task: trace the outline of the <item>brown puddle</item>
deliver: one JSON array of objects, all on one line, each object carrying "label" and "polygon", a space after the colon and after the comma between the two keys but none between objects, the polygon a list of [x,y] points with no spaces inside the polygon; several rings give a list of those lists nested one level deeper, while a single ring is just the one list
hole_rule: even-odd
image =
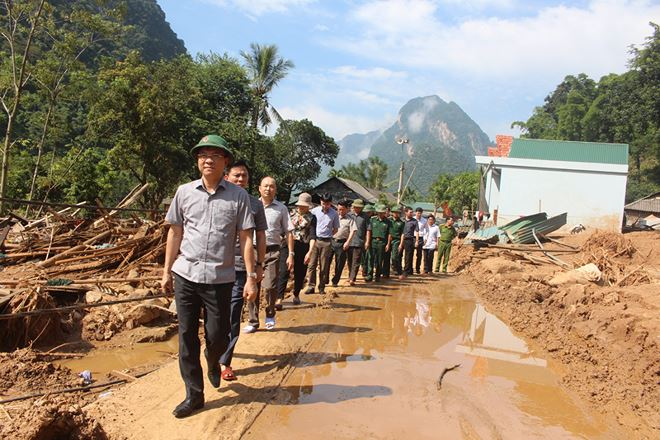
[{"label": "brown puddle", "polygon": [[77,373],[87,370],[91,371],[95,379],[100,377],[114,370],[122,370],[159,364],[177,354],[178,350],[178,338],[174,337],[166,341],[161,342],[133,344],[111,349],[107,348],[95,349],[86,354],[85,357],[77,359],[69,359],[56,363],[62,366],[66,367]]},{"label": "brown puddle", "polygon": [[[361,438],[398,439],[413,435],[414,439],[607,438],[622,438],[617,428],[559,385],[559,378],[545,359],[534,355],[523,340],[515,336],[506,325],[475,302],[471,294],[461,291],[449,280],[413,280],[403,286],[394,282],[379,285],[371,284],[358,290],[338,289],[340,295],[332,309],[312,308],[281,312],[296,314],[296,325],[279,331],[322,333],[316,326],[325,325],[329,336],[319,335],[308,351],[297,359],[296,367],[280,386],[279,391],[246,433],[244,438],[267,439],[316,438]],[[438,379],[442,371],[458,364],[459,368],[446,372],[438,388]],[[303,299],[318,300],[317,294]]]}]

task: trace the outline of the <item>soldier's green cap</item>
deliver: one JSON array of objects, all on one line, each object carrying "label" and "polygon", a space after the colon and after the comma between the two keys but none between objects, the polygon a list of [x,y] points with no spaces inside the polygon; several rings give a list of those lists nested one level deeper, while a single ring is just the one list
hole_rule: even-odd
[{"label": "soldier's green cap", "polygon": [[368,204],[364,207],[364,211],[369,212],[373,212],[374,210],[374,205]]},{"label": "soldier's green cap", "polygon": [[229,158],[229,163],[233,163],[233,153],[225,139],[218,135],[211,134],[203,137],[190,151],[191,155],[196,156],[198,150],[204,147],[212,147],[222,149]]},{"label": "soldier's green cap", "polygon": [[385,205],[381,204],[376,204],[374,207],[374,211],[377,213],[384,213],[386,212],[386,208]]},{"label": "soldier's green cap", "polygon": [[352,204],[353,207],[362,208],[364,208],[365,207],[364,202],[362,199],[355,199]]}]

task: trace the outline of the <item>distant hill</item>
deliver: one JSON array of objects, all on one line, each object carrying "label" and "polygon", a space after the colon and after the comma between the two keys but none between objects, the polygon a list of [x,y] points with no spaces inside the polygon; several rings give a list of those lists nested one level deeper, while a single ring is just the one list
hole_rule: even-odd
[{"label": "distant hill", "polygon": [[[405,160],[406,177],[415,169],[411,180],[413,187],[425,195],[432,183],[440,173],[456,173],[476,168],[474,156],[486,154],[488,145],[493,144],[488,137],[474,121],[454,102],[447,103],[436,95],[412,99],[402,107],[394,124],[375,140],[368,155],[380,157],[389,166],[390,174],[387,181],[396,181],[401,160]],[[396,139],[408,139],[409,143],[401,145],[397,144]],[[390,189],[396,190],[396,182]]]},{"label": "distant hill", "polygon": [[[144,60],[149,61],[172,58],[178,55],[187,53],[184,43],[171,28],[165,18],[165,14],[156,0],[109,0],[108,7],[125,5],[125,13],[123,23],[132,27],[124,36],[119,44],[122,49],[139,50]],[[54,7],[63,14],[75,7],[81,7],[91,10],[98,10],[97,0],[49,0]],[[114,45],[105,48],[111,52],[118,48]]]},{"label": "distant hill", "polygon": [[[347,135],[337,142],[340,149],[338,156],[335,160],[335,164],[332,168],[339,169],[343,166],[349,163],[355,163],[368,157],[371,147],[375,141],[381,135],[382,131],[377,130],[364,134],[351,134]],[[327,179],[327,175],[332,167],[323,166],[319,175],[314,184],[319,184]]]},{"label": "distant hill", "polygon": [[126,24],[133,26],[133,30],[127,35],[126,44],[132,48],[141,50],[144,60],[148,61],[171,58],[187,52],[184,43],[171,28],[165,18],[165,14],[155,0],[128,0],[127,5]]}]

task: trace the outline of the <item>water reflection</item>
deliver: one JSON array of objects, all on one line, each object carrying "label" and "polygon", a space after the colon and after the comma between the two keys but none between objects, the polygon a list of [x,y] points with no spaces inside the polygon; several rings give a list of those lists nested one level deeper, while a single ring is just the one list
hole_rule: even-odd
[{"label": "water reflection", "polygon": [[547,367],[546,360],[537,358],[531,355],[526,343],[521,339],[515,336],[506,325],[495,316],[489,313],[480,305],[476,305],[471,318],[468,332],[464,333],[463,343],[456,346],[457,352],[479,357],[541,367]]}]

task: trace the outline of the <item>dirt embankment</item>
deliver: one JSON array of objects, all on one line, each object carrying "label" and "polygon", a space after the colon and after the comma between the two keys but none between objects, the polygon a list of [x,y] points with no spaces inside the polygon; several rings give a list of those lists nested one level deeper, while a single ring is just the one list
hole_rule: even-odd
[{"label": "dirt embankment", "polygon": [[[653,232],[639,232],[625,235],[601,232],[560,238],[562,242],[579,247],[579,252],[569,253],[554,252],[567,266],[542,262],[543,253],[487,248],[476,250],[467,244],[456,250],[452,260],[453,269],[464,273],[484,302],[515,330],[535,341],[537,348],[543,349],[563,365],[563,380],[568,386],[617,419],[620,424],[636,430],[640,438],[656,438],[660,433],[660,350],[658,346],[660,329],[660,234]],[[552,243],[550,249],[568,249]],[[578,272],[570,269],[590,265]]]}]

